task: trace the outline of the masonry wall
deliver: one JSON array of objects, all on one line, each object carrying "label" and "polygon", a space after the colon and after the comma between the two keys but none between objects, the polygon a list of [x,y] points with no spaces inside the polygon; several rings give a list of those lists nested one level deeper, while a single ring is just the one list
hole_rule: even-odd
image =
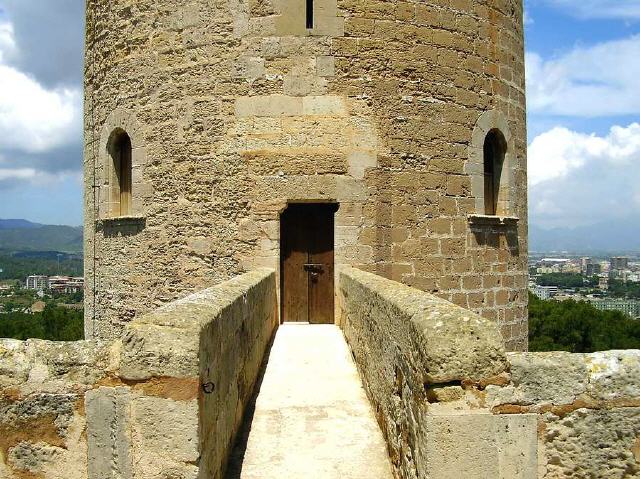
[{"label": "masonry wall", "polygon": [[[258,265],[279,269],[279,216],[289,202],[312,201],[336,202],[336,263],[358,266],[447,299],[497,322],[509,349],[526,349],[526,283],[527,225],[522,1],[516,0],[379,1],[317,0],[314,29],[305,30],[303,1],[88,0],[85,97],[86,326],[88,337],[118,337],[128,321],[162,304]],[[501,127],[509,140],[509,216],[519,218],[509,223],[468,221],[482,195],[477,184],[477,152],[482,148],[483,132]],[[133,212],[129,218],[110,218],[109,158],[106,152],[112,132],[121,129],[129,132],[133,147]]]},{"label": "masonry wall", "polygon": [[603,479],[640,478],[640,350],[600,352],[591,354],[572,354],[564,352],[540,353],[509,353],[508,358],[510,363],[511,382],[504,387],[488,386],[485,391],[486,405],[496,414],[504,415],[519,414],[535,414],[537,418],[538,464],[538,478],[550,479],[573,477],[584,477]]},{"label": "masonry wall", "polygon": [[402,478],[448,479],[452,477],[479,479],[502,477],[511,479],[622,478],[640,477],[640,350],[612,351],[589,354],[551,353],[503,353],[495,324],[457,306],[424,292],[348,267],[340,275],[340,296],[345,320],[342,327],[387,443],[395,473]]},{"label": "masonry wall", "polygon": [[87,479],[87,450],[85,397],[97,383],[105,378],[114,364],[112,351],[106,346],[91,342],[58,343],[36,340],[23,341],[9,340],[0,340],[0,477],[7,479],[67,479],[72,470],[74,479]]},{"label": "masonry wall", "polygon": [[222,284],[174,302],[138,318],[127,327],[123,339],[108,343],[84,342],[56,343],[33,340],[28,341],[0,340],[0,477],[10,479],[112,479],[221,478],[245,409],[250,399],[266,352],[278,324],[275,303],[275,274],[271,271],[261,270],[245,274]]}]

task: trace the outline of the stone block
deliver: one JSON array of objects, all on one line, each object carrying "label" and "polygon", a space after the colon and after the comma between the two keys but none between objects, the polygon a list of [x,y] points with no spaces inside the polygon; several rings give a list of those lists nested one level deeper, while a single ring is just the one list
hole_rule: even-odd
[{"label": "stone block", "polygon": [[345,116],[347,113],[345,102],[343,98],[336,96],[310,96],[302,98],[302,111],[304,115],[331,116]]},{"label": "stone block", "polygon": [[426,422],[426,436],[424,442],[426,461],[430,479],[450,479],[456,477],[468,479],[537,479],[537,416],[532,414],[500,416],[485,414],[459,414],[461,415],[428,416]]},{"label": "stone block", "polygon": [[131,429],[135,442],[135,459],[148,454],[156,455],[177,463],[195,463],[199,456],[199,441],[198,437],[199,425],[198,400],[184,401],[175,401],[170,399],[154,397],[140,397],[131,400]]},{"label": "stone block", "polygon": [[129,431],[130,403],[130,389],[125,387],[111,388],[101,387],[86,393],[85,403],[87,419],[88,479],[132,479],[132,460],[130,454],[131,443]]}]

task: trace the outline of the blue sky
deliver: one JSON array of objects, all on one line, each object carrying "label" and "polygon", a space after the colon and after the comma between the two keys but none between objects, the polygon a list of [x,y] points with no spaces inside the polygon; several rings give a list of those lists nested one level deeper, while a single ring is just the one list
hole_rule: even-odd
[{"label": "blue sky", "polygon": [[[526,28],[530,223],[542,227],[590,225],[605,217],[623,222],[640,221],[640,50],[640,0],[525,0]],[[82,96],[83,0],[0,0],[0,218],[24,218],[38,222],[77,225],[82,223],[81,165],[82,161]]]},{"label": "blue sky", "polygon": [[591,225],[605,219],[613,219],[620,222],[640,222],[640,89],[640,0],[529,0],[525,2],[528,123],[529,207],[531,224],[546,227]]}]

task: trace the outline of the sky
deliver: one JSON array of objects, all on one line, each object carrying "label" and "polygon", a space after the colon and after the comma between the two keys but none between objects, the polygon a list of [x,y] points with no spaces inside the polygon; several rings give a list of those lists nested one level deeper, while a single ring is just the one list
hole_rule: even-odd
[{"label": "sky", "polygon": [[[544,228],[591,225],[605,217],[628,221],[639,218],[640,204],[640,0],[525,0],[528,130],[529,208],[531,224]],[[82,122],[83,0],[0,0],[0,218],[23,218],[42,223],[78,225],[82,223]]]}]

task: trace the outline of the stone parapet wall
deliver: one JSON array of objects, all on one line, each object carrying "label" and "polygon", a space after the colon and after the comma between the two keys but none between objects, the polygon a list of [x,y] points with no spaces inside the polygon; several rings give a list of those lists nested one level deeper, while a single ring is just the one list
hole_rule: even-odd
[{"label": "stone parapet wall", "polygon": [[4,479],[82,479],[87,477],[87,450],[85,396],[117,366],[117,356],[109,345],[83,341],[58,343],[38,340],[19,341],[1,339],[0,344],[0,476]]},{"label": "stone parapet wall", "polygon": [[258,270],[240,276],[219,285],[174,302],[139,318],[127,326],[123,339],[107,344],[89,342],[57,343],[38,341],[0,341],[0,477],[10,479],[112,479],[221,478],[246,406],[249,401],[267,349],[278,325],[274,271]]},{"label": "stone parapet wall", "polygon": [[538,465],[538,477],[542,479],[577,478],[610,479],[640,477],[640,350],[626,350],[581,354],[573,354],[561,352],[543,353],[510,353],[508,357],[511,367],[510,382],[505,386],[487,385],[485,404],[495,414],[533,414],[537,415]]},{"label": "stone parapet wall", "polygon": [[462,385],[497,381],[508,367],[500,333],[496,324],[460,307],[432,295],[387,279],[352,268],[345,268],[341,270],[339,283],[342,314],[342,327],[387,443],[393,466],[397,475],[402,478],[428,478],[433,473],[431,463],[434,457],[434,450],[427,447],[428,436],[435,426],[429,415],[438,409],[430,403],[462,400],[465,395]]},{"label": "stone parapet wall", "polygon": [[396,474],[402,478],[449,479],[454,476],[469,479],[503,478],[507,479],[616,478],[640,477],[640,351],[612,351],[592,354],[546,353],[504,353],[497,325],[475,314],[415,289],[351,268],[343,268],[339,282],[343,329],[385,437]]}]

